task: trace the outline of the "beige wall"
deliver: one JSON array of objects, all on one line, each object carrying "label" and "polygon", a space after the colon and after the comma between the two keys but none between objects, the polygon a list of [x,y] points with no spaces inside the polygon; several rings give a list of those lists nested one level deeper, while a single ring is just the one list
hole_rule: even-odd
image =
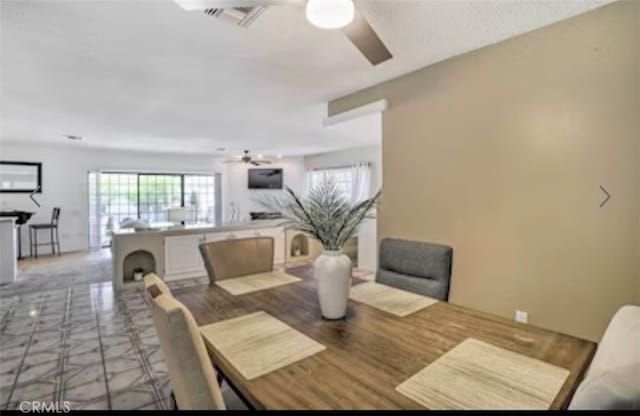
[{"label": "beige wall", "polygon": [[[446,243],[455,247],[451,302],[513,318],[515,309],[528,310],[530,323],[597,341],[614,311],[626,303],[640,303],[640,162],[640,1],[616,3],[548,27],[431,66],[408,75],[330,103],[331,114],[383,97],[390,101],[390,109],[383,115],[383,169],[384,195],[379,215],[379,237],[389,236]],[[603,198],[599,185],[605,186],[614,197],[605,207],[598,207]]]}]

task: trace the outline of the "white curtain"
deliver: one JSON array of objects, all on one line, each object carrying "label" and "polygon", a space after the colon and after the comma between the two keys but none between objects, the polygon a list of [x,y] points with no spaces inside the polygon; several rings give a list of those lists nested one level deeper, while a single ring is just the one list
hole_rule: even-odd
[{"label": "white curtain", "polygon": [[309,194],[307,193],[313,188],[314,184],[313,178],[314,172],[313,170],[309,169],[306,172],[306,181],[305,194]]},{"label": "white curtain", "polygon": [[351,202],[355,204],[369,198],[370,194],[371,174],[369,163],[359,163],[351,167],[352,182]]},{"label": "white curtain", "polygon": [[370,197],[371,171],[369,163],[359,163],[348,167],[334,168],[314,170],[308,170],[306,177],[306,190],[307,192],[312,188],[330,180],[334,181],[342,192],[344,192],[345,198],[354,204]]}]

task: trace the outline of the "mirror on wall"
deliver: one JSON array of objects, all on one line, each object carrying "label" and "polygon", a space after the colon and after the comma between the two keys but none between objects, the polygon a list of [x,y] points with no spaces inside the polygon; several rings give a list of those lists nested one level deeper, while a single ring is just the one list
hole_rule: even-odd
[{"label": "mirror on wall", "polygon": [[0,192],[7,193],[23,193],[42,192],[42,163],[36,162],[0,161]]}]

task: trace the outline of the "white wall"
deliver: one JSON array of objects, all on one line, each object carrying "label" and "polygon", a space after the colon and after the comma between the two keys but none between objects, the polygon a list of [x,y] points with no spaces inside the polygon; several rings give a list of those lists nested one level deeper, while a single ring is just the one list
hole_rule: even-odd
[{"label": "white wall", "polygon": [[[240,220],[248,220],[251,211],[266,211],[255,202],[254,198],[261,193],[273,193],[279,191],[271,190],[252,190],[248,189],[248,169],[256,166],[241,164],[230,165],[224,165],[223,172],[223,201],[225,201],[223,208],[223,218],[225,222],[230,220],[230,203],[234,202],[239,206]],[[273,160],[273,163],[264,167],[282,168],[284,176],[284,185],[290,188],[297,193],[303,193],[305,185],[305,163],[302,157],[295,158],[285,158],[277,160]]]},{"label": "white wall", "polygon": [[[15,209],[36,212],[30,223],[49,222],[52,208],[56,206],[61,207],[60,229],[61,251],[87,250],[88,246],[88,204],[87,173],[92,170],[130,170],[141,171],[211,173],[221,171],[219,163],[214,157],[182,154],[177,155],[143,152],[118,151],[88,148],[81,143],[77,146],[44,146],[33,144],[25,145],[1,142],[0,147],[0,159],[5,160],[42,162],[43,184],[43,193],[34,196],[41,204],[40,209],[30,201],[27,194],[0,194],[0,204],[3,209]],[[23,226],[23,253],[28,253],[28,231]],[[42,247],[43,252],[48,248]]]},{"label": "white wall", "polygon": [[[58,205],[62,210],[60,225],[61,248],[64,252],[88,249],[89,244],[88,225],[88,194],[87,175],[89,171],[107,170],[169,172],[222,173],[222,201],[223,221],[229,221],[229,203],[234,200],[239,206],[241,219],[248,219],[250,211],[264,210],[253,200],[260,192],[276,192],[267,190],[248,190],[248,165],[221,165],[221,159],[211,156],[108,150],[87,147],[80,143],[76,146],[66,145],[56,146],[0,142],[0,159],[7,160],[43,162],[43,193],[35,196],[41,205],[40,209],[30,201],[27,194],[0,194],[1,209],[34,211],[31,223],[49,222],[52,208]],[[378,189],[381,179],[380,146],[375,146],[310,156],[275,160],[271,166],[284,169],[284,184],[300,194],[304,191],[306,169],[348,165],[358,162],[372,162],[372,189]],[[23,254],[29,251],[27,229],[23,226]]]},{"label": "white wall", "polygon": [[375,146],[371,146],[338,151],[306,156],[304,160],[306,170],[341,167],[346,167],[361,162],[369,162],[371,167],[371,194],[373,194],[382,188],[382,150],[380,144]]}]

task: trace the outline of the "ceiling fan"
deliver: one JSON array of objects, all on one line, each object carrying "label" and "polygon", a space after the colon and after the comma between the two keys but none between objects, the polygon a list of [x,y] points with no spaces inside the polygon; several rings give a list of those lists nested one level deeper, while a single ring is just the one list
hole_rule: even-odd
[{"label": "ceiling fan", "polygon": [[249,150],[244,150],[244,154],[239,158],[241,159],[234,159],[226,160],[222,163],[229,164],[241,164],[239,163],[247,164],[251,164],[255,166],[259,166],[263,164],[271,164],[272,162],[267,160],[257,159],[259,160],[254,160],[249,154]]},{"label": "ceiling fan", "polygon": [[361,53],[374,65],[391,59],[392,55],[373,29],[369,24],[363,14],[358,11],[352,0],[173,0],[185,10],[189,11],[200,10],[206,14],[216,16],[230,8],[238,18],[238,25],[245,27],[252,21],[268,6],[290,5],[299,6],[305,6],[306,19],[315,26],[325,29],[340,29]]}]

